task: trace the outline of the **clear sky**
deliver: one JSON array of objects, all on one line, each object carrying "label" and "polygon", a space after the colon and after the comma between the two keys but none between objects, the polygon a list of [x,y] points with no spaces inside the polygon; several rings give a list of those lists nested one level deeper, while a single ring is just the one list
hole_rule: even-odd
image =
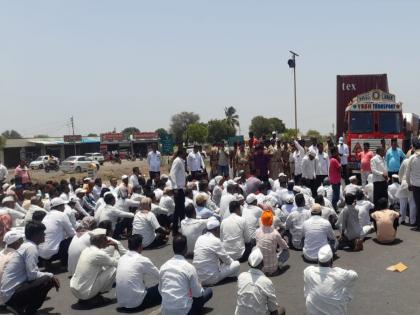
[{"label": "clear sky", "polygon": [[74,114],[77,133],[102,132],[134,125],[142,131],[152,131],[160,127],[167,128],[172,114],[182,111],[193,111],[199,114],[202,121],[223,117],[223,107],[231,105],[238,110],[242,131],[247,131],[252,116],[259,115],[280,117],[288,127],[293,127],[293,112],[292,73],[287,64],[290,49],[301,54],[297,62],[299,120],[300,130],[315,129],[327,134],[335,122],[336,74],[388,73],[390,90],[404,105],[404,111],[420,113],[418,80],[420,72],[420,1],[399,0],[305,1],[190,0],[147,1],[69,0],[10,1],[0,0],[0,90],[1,130],[15,129],[25,135],[43,134],[60,135],[69,133],[68,120]]}]

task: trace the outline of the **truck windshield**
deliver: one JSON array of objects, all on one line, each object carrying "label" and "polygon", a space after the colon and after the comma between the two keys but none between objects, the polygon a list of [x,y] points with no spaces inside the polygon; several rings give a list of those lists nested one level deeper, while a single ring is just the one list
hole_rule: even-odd
[{"label": "truck windshield", "polygon": [[400,114],[399,112],[381,112],[383,113],[379,113],[379,131],[385,133],[400,133],[401,129],[401,125]]},{"label": "truck windshield", "polygon": [[371,112],[351,112],[350,119],[350,131],[354,133],[364,133],[373,132],[373,113]]}]

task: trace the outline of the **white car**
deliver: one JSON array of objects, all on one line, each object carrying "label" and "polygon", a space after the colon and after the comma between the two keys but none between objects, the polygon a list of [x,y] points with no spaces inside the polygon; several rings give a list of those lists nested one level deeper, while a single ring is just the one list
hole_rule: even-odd
[{"label": "white car", "polygon": [[91,166],[94,163],[98,171],[100,167],[100,166],[99,162],[85,156],[71,156],[62,162],[61,166],[61,170],[64,172],[84,172],[88,170]]},{"label": "white car", "polygon": [[[31,162],[30,161],[29,167],[34,170],[35,169],[43,169],[48,161],[49,157],[48,155],[43,155],[45,156],[40,156],[35,160]],[[53,159],[57,161],[58,165],[59,164],[59,160],[58,158],[53,156]]]},{"label": "white car", "polygon": [[98,153],[86,153],[85,156],[92,159],[93,160],[98,161],[100,165],[104,165],[103,164],[105,160],[104,156],[102,155],[104,154]]}]

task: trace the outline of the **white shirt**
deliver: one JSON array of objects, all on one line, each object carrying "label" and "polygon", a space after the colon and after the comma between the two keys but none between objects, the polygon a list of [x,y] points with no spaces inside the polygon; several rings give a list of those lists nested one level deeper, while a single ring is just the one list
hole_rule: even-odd
[{"label": "white shirt", "polygon": [[175,209],[175,204],[174,199],[170,196],[164,194],[160,199],[159,206],[160,207],[167,210],[167,214],[169,215],[174,213]]},{"label": "white shirt", "polygon": [[7,178],[8,172],[7,168],[2,164],[0,164],[0,182],[5,180]]},{"label": "white shirt", "polygon": [[242,257],[245,250],[245,244],[250,242],[251,240],[248,227],[245,219],[233,212],[231,215],[222,221],[220,228],[220,238],[222,241],[223,246],[227,253],[232,259],[237,260]]},{"label": "white shirt", "polygon": [[100,197],[101,192],[102,188],[102,186],[94,185],[93,189],[92,190],[92,194],[95,201],[97,201]]},{"label": "white shirt", "polygon": [[387,170],[386,165],[383,158],[378,154],[377,154],[370,160],[372,175],[373,173],[373,182],[378,182],[385,181],[385,179],[383,176],[384,173],[387,173]]},{"label": "white shirt", "polygon": [[351,289],[358,277],[357,273],[351,270],[345,270],[337,267],[333,268],[313,266],[309,266],[304,271],[304,295],[306,299],[306,307],[308,315],[320,315],[324,314],[345,315],[347,314],[347,305],[352,299]]},{"label": "white shirt", "polygon": [[307,155],[303,157],[302,162],[302,177],[308,179],[314,179],[316,176],[316,163],[315,158],[312,160],[311,161],[308,155]]},{"label": "white shirt", "polygon": [[325,152],[319,153],[319,151],[317,151],[316,160],[316,175],[328,175],[329,173],[329,158],[327,153]]},{"label": "white shirt", "polygon": [[189,171],[199,171],[204,168],[204,162],[200,152],[195,153],[194,151],[193,151],[189,153],[187,159],[187,166]]},{"label": "white shirt", "polygon": [[358,215],[360,224],[362,227],[367,225],[371,225],[372,224],[370,218],[370,210],[374,208],[374,204],[369,201],[365,200],[357,200],[356,203],[355,207],[358,211]]},{"label": "white shirt", "polygon": [[255,233],[257,229],[259,226],[259,220],[262,213],[262,209],[260,207],[253,205],[246,205],[242,210],[242,216],[245,220],[247,224],[249,235],[251,239],[255,239]]},{"label": "white shirt", "polygon": [[410,156],[407,168],[406,175],[407,185],[412,186],[420,187],[420,150],[418,150],[411,156]]},{"label": "white shirt", "polygon": [[45,216],[42,222],[46,227],[45,234],[45,242],[39,245],[39,256],[45,259],[49,259],[54,255],[58,253],[60,242],[69,237],[73,237],[75,235],[75,231],[67,215],[64,213],[53,209]]},{"label": "white shirt", "polygon": [[398,183],[392,183],[392,184],[388,186],[388,198],[391,204],[397,203],[399,199],[398,199],[396,195],[400,188],[400,184]]},{"label": "white shirt", "polygon": [[321,247],[327,244],[332,240],[335,240],[335,235],[330,222],[318,215],[312,215],[309,219],[304,222],[302,228],[302,237],[304,237],[304,243],[303,252],[304,256],[310,260],[318,260],[318,252]]},{"label": "white shirt", "polygon": [[137,211],[134,217],[133,224],[133,229],[132,234],[138,234],[142,235],[143,239],[143,246],[146,247],[150,245],[154,240],[156,236],[155,230],[159,228],[160,225],[155,215],[150,211]]},{"label": "white shirt", "polygon": [[235,196],[229,193],[225,193],[227,194],[222,195],[220,202],[220,208],[219,213],[222,218],[223,219],[227,218],[230,214],[229,206],[231,201],[232,201],[236,200]]},{"label": "white shirt", "polygon": [[70,275],[73,275],[75,271],[77,264],[78,261],[81,254],[84,249],[90,246],[90,237],[89,232],[86,232],[80,236],[75,235],[72,240],[69,247],[68,252],[68,271]]},{"label": "white shirt", "polygon": [[38,268],[38,250],[36,244],[31,241],[26,241],[21,245],[7,265],[3,273],[0,290],[0,303],[6,303],[12,296],[19,285],[27,281],[32,281],[44,276],[52,277],[53,274],[45,272],[40,272]]},{"label": "white shirt", "polygon": [[26,213],[23,213],[14,209],[9,208],[0,206],[0,215],[2,215],[7,214],[11,216],[12,220],[12,224],[15,228],[15,226],[19,226],[23,223],[22,222],[26,215]]},{"label": "white shirt", "polygon": [[311,212],[301,207],[299,207],[290,213],[285,222],[286,228],[291,233],[293,246],[298,249],[302,248],[301,244],[302,236],[302,227],[304,222],[311,217]]},{"label": "white shirt", "polygon": [[194,255],[193,264],[197,271],[200,281],[203,282],[211,278],[219,273],[220,261],[228,265],[229,265],[234,261],[227,253],[222,244],[221,240],[208,231],[207,233],[199,237],[196,242],[194,250]]},{"label": "white shirt", "polygon": [[157,280],[159,280],[159,271],[149,258],[146,257],[135,251],[129,251],[119,259],[117,268],[116,279],[116,292],[118,304],[119,307],[132,308],[138,307],[142,304],[147,292],[144,280],[144,275],[148,275]]},{"label": "white shirt", "polygon": [[91,297],[91,293],[94,288],[94,285],[100,274],[104,271],[104,267],[117,267],[117,260],[111,257],[102,250],[95,246],[92,245],[87,248],[83,250],[80,256],[73,276],[70,281],[70,287],[72,290],[73,294],[77,295],[76,297],[80,299],[85,299]]},{"label": "white shirt", "polygon": [[137,188],[140,187],[138,176],[136,174],[132,174],[129,178],[129,187],[133,188]]},{"label": "white shirt", "polygon": [[185,219],[181,221],[181,232],[187,239],[187,253],[188,255],[192,255],[194,251],[195,244],[199,236],[201,236],[206,229],[206,224],[208,220],[209,219],[195,219],[186,217]]},{"label": "white shirt", "polygon": [[341,165],[346,165],[348,164],[349,150],[348,145],[344,143],[342,144],[340,144],[336,147],[338,147],[338,152],[340,155],[340,161]]},{"label": "white shirt", "polygon": [[267,277],[266,277],[262,271],[254,268],[252,268],[245,272],[241,273],[238,278],[237,304],[236,305],[235,315],[268,315],[269,313],[277,310],[278,306],[276,294],[274,286],[271,280]]},{"label": "white shirt", "polygon": [[174,189],[185,189],[186,178],[185,167],[185,162],[182,158],[178,157],[173,161],[169,176],[169,180],[171,181],[172,187]]},{"label": "white shirt", "polygon": [[107,203],[104,207],[100,208],[100,210],[98,222],[101,222],[106,220],[110,220],[112,223],[113,230],[114,229],[117,223],[119,218],[134,218],[134,214],[130,212],[124,211],[122,211],[113,206]]},{"label": "white shirt", "polygon": [[161,311],[162,315],[186,315],[191,309],[193,297],[199,297],[203,295],[203,290],[198,279],[197,273],[194,267],[180,255],[175,255],[175,256],[162,265],[159,272],[160,277],[159,288],[162,298],[162,304]]},{"label": "white shirt", "polygon": [[160,172],[161,160],[161,154],[159,151],[153,152],[153,150],[149,152],[147,156],[147,162],[149,167],[149,171],[154,172]]},{"label": "white shirt", "polygon": [[297,149],[297,151],[294,151],[292,155],[292,158],[294,162],[294,174],[297,175],[303,174],[302,173],[302,160],[305,155],[305,151],[303,147],[296,141],[294,141],[294,143]]},{"label": "white shirt", "polygon": [[356,195],[356,193],[358,190],[362,190],[362,187],[354,184],[353,183],[349,183],[351,184],[346,185],[343,192],[345,194],[343,195],[348,194]]}]

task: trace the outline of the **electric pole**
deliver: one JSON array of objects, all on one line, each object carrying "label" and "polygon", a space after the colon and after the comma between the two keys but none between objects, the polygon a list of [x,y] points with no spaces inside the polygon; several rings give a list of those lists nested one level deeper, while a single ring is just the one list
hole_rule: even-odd
[{"label": "electric pole", "polygon": [[293,68],[294,82],[294,112],[295,128],[296,138],[298,137],[298,133],[297,114],[297,101],[296,82],[296,62],[295,57],[300,55],[292,51],[288,51],[292,54],[292,59],[290,59],[288,60],[288,64],[290,68]]},{"label": "electric pole", "polygon": [[[74,119],[72,115],[70,119],[70,120],[72,131],[72,135],[74,136],[75,135],[74,128]],[[74,149],[74,155],[77,155],[76,148],[76,144],[73,136]]]}]

